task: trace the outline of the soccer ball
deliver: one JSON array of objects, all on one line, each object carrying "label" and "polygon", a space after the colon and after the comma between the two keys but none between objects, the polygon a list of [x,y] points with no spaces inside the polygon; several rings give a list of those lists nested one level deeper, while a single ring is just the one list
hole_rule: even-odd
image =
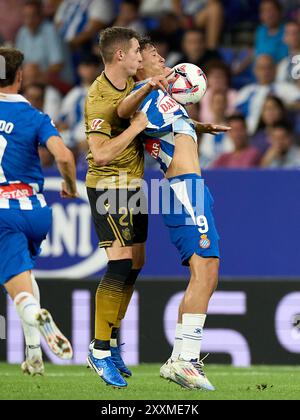
[{"label": "soccer ball", "polygon": [[178,65],[173,68],[174,73],[172,73],[173,80],[169,87],[171,96],[179,103],[183,105],[189,105],[198,103],[202,99],[205,94],[207,90],[207,80],[206,76],[202,70],[197,66],[193,64],[188,63],[184,63]]}]

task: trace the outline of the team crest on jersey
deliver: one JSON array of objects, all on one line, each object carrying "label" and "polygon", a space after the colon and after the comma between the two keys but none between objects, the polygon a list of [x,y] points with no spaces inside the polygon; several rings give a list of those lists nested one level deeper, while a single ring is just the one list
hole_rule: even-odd
[{"label": "team crest on jersey", "polygon": [[99,130],[101,127],[104,121],[103,119],[95,119],[92,121],[91,128],[93,130]]},{"label": "team crest on jersey", "polygon": [[162,113],[173,113],[179,110],[180,109],[180,105],[172,98],[169,96],[164,96],[159,103],[158,108],[159,106],[159,111]]},{"label": "team crest on jersey", "polygon": [[211,242],[207,236],[208,235],[202,235],[201,238],[200,243],[199,243],[201,248],[204,249],[208,249],[210,247],[211,243]]},{"label": "team crest on jersey", "polygon": [[131,239],[131,235],[130,230],[131,229],[127,228],[122,230],[122,234],[123,238],[127,241],[130,241]]}]

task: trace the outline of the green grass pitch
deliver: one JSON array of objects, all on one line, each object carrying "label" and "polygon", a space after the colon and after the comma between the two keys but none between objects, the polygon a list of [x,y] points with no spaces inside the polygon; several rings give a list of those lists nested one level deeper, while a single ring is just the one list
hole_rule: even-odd
[{"label": "green grass pitch", "polygon": [[46,365],[46,376],[32,378],[23,376],[19,366],[0,364],[0,400],[8,399],[13,400],[33,400],[37,399],[48,400],[152,400],[227,400],[231,399],[238,400],[283,400],[300,400],[300,367],[253,367],[248,369],[234,368],[227,366],[207,366],[206,371],[209,378],[218,390],[212,393],[197,391],[186,390],[159,377],[159,365],[143,365],[132,368],[134,377],[128,380],[129,385],[127,389],[113,389],[105,385],[94,373],[82,366],[69,366],[65,367],[50,365]]}]

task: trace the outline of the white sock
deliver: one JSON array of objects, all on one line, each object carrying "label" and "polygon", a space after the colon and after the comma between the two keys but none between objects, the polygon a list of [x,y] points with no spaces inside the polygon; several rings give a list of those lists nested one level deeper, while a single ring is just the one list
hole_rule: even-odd
[{"label": "white sock", "polygon": [[37,325],[36,317],[38,314],[41,308],[39,303],[34,296],[29,293],[25,292],[21,293],[15,297],[14,304],[15,302],[16,309],[22,321],[23,321],[29,326],[36,327]]},{"label": "white sock", "polygon": [[182,333],[182,348],[180,356],[180,359],[184,360],[189,361],[193,359],[200,359],[201,346],[203,334],[203,329],[205,322],[206,318],[206,314],[183,314]]},{"label": "white sock", "polygon": [[[31,360],[36,357],[38,358],[42,358],[41,343],[41,336],[38,328],[30,326],[21,319],[26,345],[26,359]],[[33,294],[36,300],[40,303],[40,294],[38,285],[33,274],[31,274],[32,286],[33,290]]]},{"label": "white sock", "polygon": [[110,351],[100,350],[93,349],[93,356],[97,359],[103,359],[111,356],[111,352]]},{"label": "white sock", "polygon": [[178,360],[181,352],[182,346],[182,325],[181,323],[177,323],[176,327],[174,344],[173,351],[171,356],[171,360],[174,361]]}]

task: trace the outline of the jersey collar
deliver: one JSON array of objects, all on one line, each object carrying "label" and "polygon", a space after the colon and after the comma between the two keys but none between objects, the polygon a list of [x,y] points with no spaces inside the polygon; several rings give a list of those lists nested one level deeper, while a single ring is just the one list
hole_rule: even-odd
[{"label": "jersey collar", "polygon": [[17,94],[9,94],[1,93],[0,91],[0,102],[5,102],[18,103],[22,102],[27,103],[29,103],[25,98],[24,96]]}]

